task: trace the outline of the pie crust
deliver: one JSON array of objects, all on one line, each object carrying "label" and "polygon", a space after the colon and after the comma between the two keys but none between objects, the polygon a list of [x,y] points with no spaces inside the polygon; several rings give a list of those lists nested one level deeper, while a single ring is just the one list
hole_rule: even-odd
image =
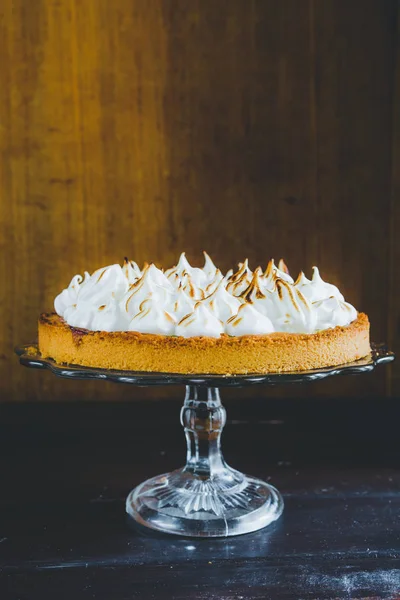
[{"label": "pie crust", "polygon": [[40,315],[39,324],[39,349],[43,357],[52,358],[56,363],[78,365],[108,369],[189,374],[239,374],[302,371],[343,364],[366,356],[370,353],[369,322],[367,315],[359,312],[356,320],[346,326],[339,326],[310,334],[278,333],[232,337],[224,334],[220,338],[202,337],[188,338],[130,332],[104,332],[70,327],[56,312]]}]

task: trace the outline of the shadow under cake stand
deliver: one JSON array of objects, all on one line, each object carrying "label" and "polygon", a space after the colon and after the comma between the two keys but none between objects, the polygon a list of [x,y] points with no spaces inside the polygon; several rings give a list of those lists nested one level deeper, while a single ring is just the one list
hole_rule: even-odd
[{"label": "shadow under cake stand", "polygon": [[259,384],[273,385],[314,381],[335,375],[354,374],[372,371],[377,365],[392,361],[395,355],[382,344],[373,344],[371,353],[368,357],[340,366],[302,372],[260,374],[231,376],[211,375],[189,375],[108,370],[70,365],[60,365],[49,359],[42,358],[35,344],[16,348],[21,364],[28,367],[46,369],[61,377],[77,379],[98,379],[141,386],[162,385],[186,385],[186,394],[181,413],[181,419],[187,442],[187,457],[185,467],[172,472],[156,476],[140,484],[129,493],[126,502],[126,512],[139,524],[160,532],[193,537],[219,537],[243,534],[259,530],[279,518],[283,509],[283,500],[280,493],[270,484],[242,473],[228,466],[222,455],[220,441],[222,431],[226,421],[226,412],[221,403],[219,387],[238,387]]}]

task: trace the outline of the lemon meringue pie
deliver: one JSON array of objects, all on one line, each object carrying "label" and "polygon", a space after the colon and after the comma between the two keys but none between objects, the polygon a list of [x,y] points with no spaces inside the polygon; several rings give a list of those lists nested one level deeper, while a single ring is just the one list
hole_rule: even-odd
[{"label": "lemon meringue pie", "polygon": [[39,320],[39,349],[42,355],[58,362],[110,369],[180,373],[244,374],[308,370],[346,363],[368,355],[370,351],[368,317],[347,303],[337,287],[322,280],[318,267],[313,267],[312,279],[308,279],[302,272],[295,282],[282,259],[277,267],[272,259],[264,270],[259,266],[252,272],[246,260],[238,265],[238,270],[223,274],[206,254],[203,268],[192,267],[183,253],[176,266],[164,271],[151,264],[140,269],[136,262],[125,259],[122,267],[117,264],[99,269],[92,274],[75,275],[69,285],[54,300],[55,313],[42,314]]}]

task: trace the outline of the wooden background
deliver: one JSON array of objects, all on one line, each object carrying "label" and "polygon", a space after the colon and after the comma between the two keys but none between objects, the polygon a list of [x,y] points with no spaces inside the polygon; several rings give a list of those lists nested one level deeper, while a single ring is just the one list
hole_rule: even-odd
[{"label": "wooden background", "polygon": [[[34,340],[38,313],[52,307],[52,300],[73,274],[122,260],[125,254],[140,262],[151,259],[161,265],[173,265],[182,249],[195,264],[204,248],[224,268],[248,255],[252,266],[283,255],[294,273],[318,263],[324,277],[340,286],[348,300],[371,316],[373,340],[387,340],[400,352],[400,319],[398,266],[400,259],[400,32],[398,17],[400,6],[396,0],[63,0],[2,0],[0,7],[0,190],[0,272],[0,387],[2,400],[114,399],[176,395],[178,390],[136,390],[123,386],[59,380],[52,375],[21,368],[12,352],[13,344]],[[293,388],[226,393],[288,395],[400,395],[400,372],[396,365],[370,375],[322,382],[300,390]]]}]

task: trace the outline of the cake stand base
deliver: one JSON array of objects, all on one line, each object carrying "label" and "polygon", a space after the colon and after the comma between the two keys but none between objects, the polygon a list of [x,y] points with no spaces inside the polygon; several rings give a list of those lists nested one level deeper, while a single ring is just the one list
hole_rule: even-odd
[{"label": "cake stand base", "polygon": [[272,486],[262,481],[231,470],[231,481],[206,479],[202,480],[191,475],[181,469],[170,473],[157,476],[142,483],[129,494],[126,503],[127,513],[143,526],[165,533],[194,537],[224,537],[249,533],[267,526],[281,515],[283,508],[283,501],[279,492]]},{"label": "cake stand base", "polygon": [[220,447],[220,436],[226,420],[226,414],[220,400],[218,388],[202,388],[194,386],[187,386],[185,402],[181,412],[181,421],[184,427],[187,441],[187,463],[185,467],[169,473],[157,476],[142,483],[129,494],[126,504],[127,513],[141,525],[165,533],[194,537],[222,537],[252,532],[265,527],[281,515],[283,508],[283,499],[274,487],[262,481],[245,475],[229,467],[224,461]]}]

